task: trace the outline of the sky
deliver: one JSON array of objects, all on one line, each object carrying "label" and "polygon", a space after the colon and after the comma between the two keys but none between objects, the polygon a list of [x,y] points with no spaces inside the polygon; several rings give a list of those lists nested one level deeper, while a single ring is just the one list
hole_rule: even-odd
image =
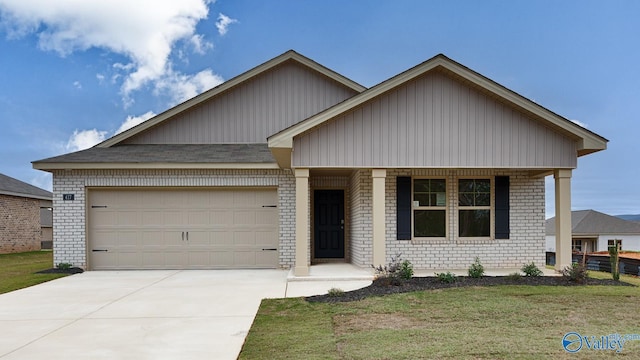
[{"label": "sky", "polygon": [[[580,158],[572,179],[572,209],[593,209],[610,214],[640,214],[640,40],[640,1],[587,1],[583,0],[495,1],[410,1],[280,0],[272,1],[234,0],[55,0],[0,0],[0,172],[51,191],[51,174],[33,169],[30,162],[87,148],[287,51],[292,49],[369,88],[440,53],[610,140],[607,150]],[[553,178],[547,177],[546,216],[554,216]]]}]

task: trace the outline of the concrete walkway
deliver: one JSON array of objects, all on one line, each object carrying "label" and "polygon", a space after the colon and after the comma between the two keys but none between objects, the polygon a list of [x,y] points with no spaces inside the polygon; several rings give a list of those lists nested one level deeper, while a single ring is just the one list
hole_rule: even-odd
[{"label": "concrete walkway", "polygon": [[338,287],[346,291],[366,286],[372,281],[362,279],[345,281],[316,277],[314,281],[287,281],[288,272],[283,270],[167,271],[128,271],[86,272],[5,294],[0,296],[0,359],[84,359],[236,359],[262,299],[304,296],[326,293],[329,288]]}]

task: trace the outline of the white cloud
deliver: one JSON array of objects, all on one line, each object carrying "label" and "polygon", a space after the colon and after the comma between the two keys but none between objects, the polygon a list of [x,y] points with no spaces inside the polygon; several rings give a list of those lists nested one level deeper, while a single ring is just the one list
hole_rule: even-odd
[{"label": "white cloud", "polygon": [[174,105],[185,101],[222,83],[223,79],[218,75],[214,74],[211,70],[207,69],[200,72],[194,75],[187,75],[175,73],[165,77],[157,82],[155,91],[160,94],[165,93],[169,95],[172,99]]},{"label": "white cloud", "polygon": [[149,111],[139,116],[128,116],[124,122],[121,125],[115,132],[114,135],[116,135],[133,127],[155,116],[156,115],[153,111]]},{"label": "white cloud", "polygon": [[96,77],[99,83],[102,84],[104,82],[105,78],[106,77],[102,74],[98,74],[100,73],[96,74]]},{"label": "white cloud", "polygon": [[82,89],[82,85],[79,81],[75,81],[73,84],[73,86],[77,89]]},{"label": "white cloud", "polygon": [[209,50],[213,48],[213,44],[212,43],[205,40],[203,35],[196,34],[191,37],[190,42],[193,48],[194,52],[195,52],[202,55],[204,54]]},{"label": "white cloud", "polygon": [[572,122],[584,128],[588,128],[588,125],[587,124],[577,120],[569,120]]},{"label": "white cloud", "polygon": [[[166,81],[167,76],[173,80],[177,77],[169,59],[176,42],[185,41],[192,44],[194,51],[203,52],[211,48],[202,35],[196,34],[196,24],[208,16],[210,0],[112,0],[108,1],[96,0],[0,0],[0,18],[10,37],[17,37],[35,33],[39,40],[39,47],[44,50],[57,52],[62,56],[92,48],[104,49],[126,57],[129,64],[114,64],[114,69],[122,73],[121,91],[125,104],[131,102],[131,93],[147,85],[160,81]],[[217,25],[219,33],[226,32],[226,26],[236,21],[221,14]],[[111,80],[120,80],[120,76],[114,75]],[[191,76],[184,75],[188,80]]]},{"label": "white cloud", "polygon": [[228,31],[228,26],[231,24],[236,23],[239,21],[237,19],[233,19],[221,13],[219,13],[218,18],[216,24],[216,26],[220,35],[224,36]]},{"label": "white cloud", "polygon": [[105,140],[106,139],[107,131],[99,131],[96,129],[89,130],[81,130],[83,131],[75,130],[69,139],[66,145],[66,151],[77,151],[86,149],[91,147]]}]

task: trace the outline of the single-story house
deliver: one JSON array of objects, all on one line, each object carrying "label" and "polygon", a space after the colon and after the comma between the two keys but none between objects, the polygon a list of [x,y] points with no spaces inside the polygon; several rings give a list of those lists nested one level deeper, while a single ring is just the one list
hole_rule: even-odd
[{"label": "single-story house", "polygon": [[[609,245],[614,245],[616,241],[620,243],[622,250],[640,251],[640,223],[622,219],[593,210],[583,210],[579,211],[572,211],[571,215],[572,229],[572,252],[588,253],[599,251],[607,251]],[[546,221],[546,252],[555,252],[556,247],[555,243],[556,239],[555,232],[556,227],[555,218],[551,218]]]},{"label": "single-story house", "polygon": [[66,262],[88,269],[132,269],[293,268],[296,275],[305,276],[314,263],[343,261],[363,267],[388,263],[397,253],[421,269],[467,268],[477,255],[487,267],[517,267],[532,261],[542,267],[545,262],[545,175],[556,177],[556,205],[560,228],[559,267],[571,263],[570,182],[578,157],[605,149],[608,140],[529,100],[445,56],[440,54],[369,89],[295,52],[291,50],[99,144],[94,148],[33,162],[34,168],[53,173],[54,201],[54,262]]},{"label": "single-story house", "polygon": [[0,174],[0,253],[11,253],[40,250],[43,238],[46,234],[46,224],[42,225],[41,220],[41,211],[51,212],[53,194],[47,191],[3,174]]}]

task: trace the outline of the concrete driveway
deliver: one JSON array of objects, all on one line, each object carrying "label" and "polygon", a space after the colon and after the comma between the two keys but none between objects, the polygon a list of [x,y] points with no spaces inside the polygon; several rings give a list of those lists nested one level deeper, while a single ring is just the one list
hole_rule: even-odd
[{"label": "concrete driveway", "polygon": [[262,298],[285,298],[287,289],[287,272],[283,270],[225,270],[219,271],[148,271],[86,272],[6,294],[0,295],[0,359],[217,359],[236,359],[246,336]]}]

